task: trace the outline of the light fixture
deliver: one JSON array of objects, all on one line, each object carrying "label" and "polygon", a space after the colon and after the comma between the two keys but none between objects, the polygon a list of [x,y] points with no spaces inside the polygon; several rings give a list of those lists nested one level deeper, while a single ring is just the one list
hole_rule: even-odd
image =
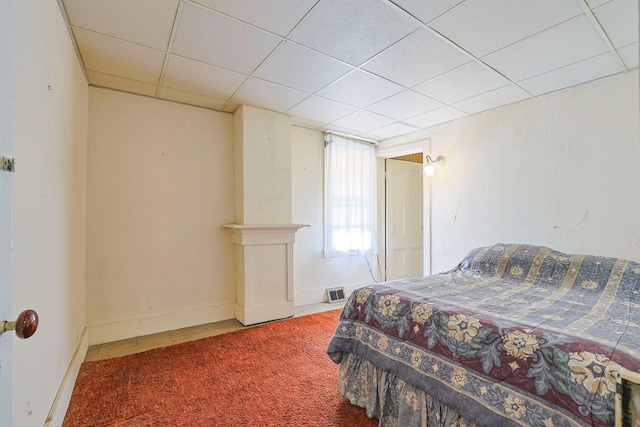
[{"label": "light fixture", "polygon": [[426,155],[425,160],[424,167],[424,171],[426,176],[433,176],[435,172],[436,165],[443,166],[445,165],[446,161],[445,157],[441,155],[434,160],[428,155]]}]

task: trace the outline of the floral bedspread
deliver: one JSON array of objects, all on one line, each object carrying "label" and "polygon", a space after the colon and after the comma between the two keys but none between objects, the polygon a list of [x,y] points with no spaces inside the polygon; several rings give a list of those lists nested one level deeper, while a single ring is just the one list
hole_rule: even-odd
[{"label": "floral bedspread", "polygon": [[640,263],[619,259],[581,255],[569,255],[538,246],[501,244],[472,250],[453,271],[431,276],[363,286],[352,294],[341,315],[340,322],[329,345],[328,354],[338,364],[348,352],[365,358],[378,368],[392,372],[399,378],[432,396],[480,425],[571,426],[581,425],[614,426],[616,375],[621,366],[636,372],[640,372]]}]

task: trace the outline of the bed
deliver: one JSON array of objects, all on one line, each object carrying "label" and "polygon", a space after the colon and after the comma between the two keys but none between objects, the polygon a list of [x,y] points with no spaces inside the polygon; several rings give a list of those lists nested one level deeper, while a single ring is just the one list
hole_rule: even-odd
[{"label": "bed", "polygon": [[368,416],[380,419],[379,426],[588,426],[611,426],[615,424],[616,384],[621,367],[636,374],[640,367],[640,263],[626,260],[584,255],[569,255],[542,246],[499,244],[472,250],[452,271],[431,276],[367,285],[353,292],[346,304],[328,348],[329,357],[340,365],[339,384],[341,394],[353,404],[365,408]]}]

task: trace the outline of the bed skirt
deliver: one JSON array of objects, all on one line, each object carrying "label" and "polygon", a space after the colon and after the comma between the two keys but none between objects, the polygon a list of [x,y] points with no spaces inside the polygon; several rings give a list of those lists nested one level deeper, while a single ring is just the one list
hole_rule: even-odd
[{"label": "bed skirt", "polygon": [[340,394],[352,404],[364,408],[368,417],[379,419],[379,427],[390,427],[394,426],[411,427],[417,426],[428,427],[470,427],[476,424],[467,420],[454,410],[441,403],[433,397],[398,378],[391,373],[378,368],[366,359],[352,353],[348,353],[343,355],[340,367],[339,382]]}]

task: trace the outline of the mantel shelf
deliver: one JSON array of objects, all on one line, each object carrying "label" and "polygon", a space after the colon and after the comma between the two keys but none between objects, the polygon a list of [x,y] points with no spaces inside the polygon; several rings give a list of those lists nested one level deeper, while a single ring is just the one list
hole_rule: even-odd
[{"label": "mantel shelf", "polygon": [[305,224],[223,224],[222,227],[241,230],[241,232],[245,231],[245,230],[250,232],[253,231],[263,230],[270,231],[276,231],[279,229],[285,231],[297,230],[304,227],[308,227],[311,225]]},{"label": "mantel shelf", "polygon": [[294,224],[254,225],[256,224],[224,224],[221,226],[230,229],[233,233],[233,243],[241,245],[271,244],[294,243],[297,230],[303,227],[308,227],[308,225]]}]

